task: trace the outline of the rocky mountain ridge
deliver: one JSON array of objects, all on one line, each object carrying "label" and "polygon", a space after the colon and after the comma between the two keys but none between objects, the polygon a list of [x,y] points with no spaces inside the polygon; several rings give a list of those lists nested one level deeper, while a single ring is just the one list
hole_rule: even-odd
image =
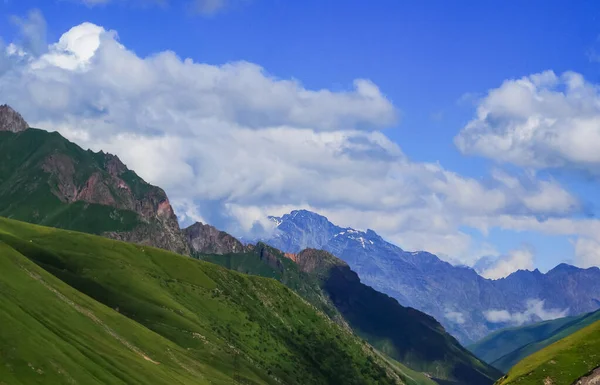
[{"label": "rocky mountain ridge", "polygon": [[[495,330],[511,325],[525,318],[525,322],[535,322],[555,313],[561,315],[574,315],[597,310],[600,306],[600,268],[583,269],[563,264],[544,274],[538,271],[518,271],[506,278],[494,281],[481,277],[471,268],[452,265],[427,252],[408,252],[386,241],[372,230],[362,231],[336,226],[325,217],[305,210],[296,210],[281,217],[270,217],[277,227],[273,237],[263,241],[285,252],[296,253],[305,248],[324,249],[345,261],[361,278],[364,283],[397,299],[401,304],[418,309],[435,317],[452,334],[464,344],[475,342]],[[500,320],[489,315],[491,310],[501,311],[504,318]]]},{"label": "rocky mountain ridge", "polygon": [[218,254],[239,253],[244,251],[245,249],[244,245],[237,239],[225,232],[221,231],[210,225],[197,222],[196,223],[183,230],[191,251],[192,253],[205,254]]},{"label": "rocky mountain ridge", "polygon": [[24,131],[29,128],[28,124],[20,114],[9,106],[5,104],[0,105],[0,131],[4,131],[11,132],[15,133]]},{"label": "rocky mountain ridge", "polygon": [[159,247],[182,254],[189,254],[189,247],[179,227],[178,221],[165,192],[160,188],[147,183],[123,164],[117,156],[100,152],[96,153],[84,150],[55,132],[51,133],[33,128],[22,129],[27,125],[21,116],[8,106],[1,106],[0,114],[0,215],[39,224],[104,235],[111,238]]}]

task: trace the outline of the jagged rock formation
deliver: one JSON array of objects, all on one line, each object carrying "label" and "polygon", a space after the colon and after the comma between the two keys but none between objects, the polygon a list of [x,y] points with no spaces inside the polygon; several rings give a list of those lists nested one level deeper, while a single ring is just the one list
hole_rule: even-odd
[{"label": "jagged rock formation", "polygon": [[219,254],[238,253],[243,252],[244,247],[240,241],[225,232],[221,231],[210,225],[198,222],[183,230],[190,248],[193,253],[204,254]]},{"label": "jagged rock formation", "polygon": [[5,105],[0,105],[0,131],[6,131],[15,133],[20,132],[25,130],[29,127],[28,123],[24,120],[22,116],[8,105],[4,104]]}]

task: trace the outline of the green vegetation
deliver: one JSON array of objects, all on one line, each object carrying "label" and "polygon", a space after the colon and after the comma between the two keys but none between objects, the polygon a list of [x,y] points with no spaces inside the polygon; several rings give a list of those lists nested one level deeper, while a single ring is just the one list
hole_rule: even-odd
[{"label": "green vegetation", "polygon": [[600,310],[578,316],[566,317],[525,326],[503,329],[492,334],[475,344],[468,348],[477,356],[505,373],[518,362],[524,358],[581,329],[595,322],[600,320]]},{"label": "green vegetation", "polygon": [[568,385],[573,384],[580,378],[588,374],[600,365],[600,320],[562,339],[527,357],[514,366],[505,377],[498,381],[498,385],[518,384],[523,385],[533,384],[560,385]]},{"label": "green vegetation", "polygon": [[356,333],[386,355],[419,372],[425,372],[433,377],[445,380],[444,384],[490,384],[503,374],[482,362],[465,349],[451,336],[443,328],[435,319],[419,311],[401,306],[396,300],[361,283],[357,275],[344,263],[327,252],[312,250],[306,250],[298,255],[298,264],[287,258],[278,250],[259,243],[252,251],[241,254],[217,255],[203,255],[198,257],[241,272],[274,278],[285,284],[318,308],[329,314],[335,320],[347,323]]},{"label": "green vegetation", "polygon": [[368,345],[317,311],[292,291],[275,280],[244,275],[218,266],[149,247],[114,241],[91,235],[43,227],[0,218],[0,364],[0,380],[10,384],[47,384],[70,383],[95,384],[333,384],[399,384],[399,370],[380,356]]}]

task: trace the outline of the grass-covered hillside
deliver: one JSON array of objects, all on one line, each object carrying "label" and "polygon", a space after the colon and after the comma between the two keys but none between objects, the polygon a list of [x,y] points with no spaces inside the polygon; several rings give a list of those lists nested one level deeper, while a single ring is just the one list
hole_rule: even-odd
[{"label": "grass-covered hillside", "polygon": [[278,384],[400,384],[396,369],[369,346],[322,314],[292,291],[275,280],[244,275],[215,265],[157,249],[115,241],[91,235],[33,225],[0,217],[0,381],[6,384]]},{"label": "grass-covered hillside", "polygon": [[[600,382],[600,373],[594,370],[600,367],[600,320],[560,340],[525,358],[514,366],[505,377],[498,381],[498,385],[510,385],[514,384],[525,385],[564,385],[579,384],[592,385]],[[578,379],[588,376],[590,377],[577,384]]]},{"label": "grass-covered hillside", "polygon": [[493,383],[502,373],[479,360],[457,342],[435,319],[417,310],[401,306],[396,300],[361,283],[357,275],[342,261],[327,252],[316,250],[306,250],[296,255],[285,255],[278,250],[259,243],[254,249],[248,250],[244,253],[220,255],[198,255],[203,259],[241,272],[275,278],[294,290],[318,308],[329,314],[335,320],[341,319],[350,326],[352,330],[382,352],[415,370],[426,373],[434,378],[445,380],[445,384],[466,384],[481,385]]},{"label": "grass-covered hillside", "polygon": [[524,326],[504,329],[493,333],[469,348],[474,354],[486,362],[506,373],[511,367],[524,358],[563,338],[595,322],[600,320],[600,311],[589,313],[578,316],[566,317]]}]

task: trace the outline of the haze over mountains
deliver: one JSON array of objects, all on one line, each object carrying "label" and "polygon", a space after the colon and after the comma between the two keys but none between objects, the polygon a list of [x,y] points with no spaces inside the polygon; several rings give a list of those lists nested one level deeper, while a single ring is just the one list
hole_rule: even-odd
[{"label": "haze over mountains", "polygon": [[413,307],[433,316],[452,334],[464,344],[475,342],[493,331],[507,326],[523,324],[569,315],[575,315],[595,310],[600,307],[600,268],[582,269],[562,263],[544,275],[539,271],[518,271],[503,279],[492,280],[481,277],[471,268],[452,265],[427,252],[408,252],[386,241],[372,230],[362,231],[336,226],[323,216],[304,210],[298,210],[280,217],[271,217],[277,226],[273,237],[264,241],[282,250],[294,253],[307,247],[327,250],[348,263],[366,284],[397,299],[402,305]]}]

